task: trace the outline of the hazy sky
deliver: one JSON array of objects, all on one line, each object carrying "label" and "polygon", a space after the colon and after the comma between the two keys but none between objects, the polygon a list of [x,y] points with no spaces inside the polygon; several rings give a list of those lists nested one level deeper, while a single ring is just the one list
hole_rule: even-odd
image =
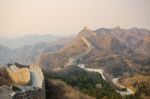
[{"label": "hazy sky", "polygon": [[88,26],[89,28],[94,29],[102,27],[108,27],[108,28],[112,27],[119,26],[123,28],[128,28],[137,26],[138,27],[146,28],[150,29],[150,0],[0,0],[0,36],[13,37],[20,36],[28,34],[50,34],[59,35],[57,34],[66,35],[76,33],[78,33],[84,26]]}]

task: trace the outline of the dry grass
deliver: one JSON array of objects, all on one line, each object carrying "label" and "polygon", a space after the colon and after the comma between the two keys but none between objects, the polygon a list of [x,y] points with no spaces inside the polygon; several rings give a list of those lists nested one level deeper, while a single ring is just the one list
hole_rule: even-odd
[{"label": "dry grass", "polygon": [[80,90],[77,90],[68,85],[64,82],[59,80],[49,80],[48,83],[48,89],[47,89],[49,93],[48,95],[47,93],[47,99],[96,99],[92,97],[84,94],[80,92],[78,91]]},{"label": "dry grass", "polygon": [[80,39],[78,39],[74,41],[69,44],[61,50],[56,53],[51,54],[47,54],[46,52],[46,54],[42,54],[38,60],[37,63],[44,68],[48,69],[52,69],[51,70],[56,67],[61,67],[65,66],[66,63],[68,63],[69,59],[75,57],[84,52],[88,49],[88,48],[84,42]]},{"label": "dry grass", "polygon": [[149,83],[150,86],[150,76],[146,75],[134,75],[134,76],[126,78],[121,79],[120,82],[121,84],[132,89],[132,90],[136,92],[137,89],[132,85],[135,83],[145,82]]},{"label": "dry grass", "polygon": [[0,68],[0,86],[5,85],[11,85],[12,83],[10,79],[6,70],[6,68]]}]

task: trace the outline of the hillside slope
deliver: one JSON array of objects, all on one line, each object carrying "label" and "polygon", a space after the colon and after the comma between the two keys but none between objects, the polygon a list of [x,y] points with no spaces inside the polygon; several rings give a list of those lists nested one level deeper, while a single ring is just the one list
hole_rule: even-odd
[{"label": "hillside slope", "polygon": [[[40,58],[38,59],[37,63],[41,66],[47,70],[56,68],[59,70],[64,67],[66,63],[70,60],[70,58],[78,58],[76,62],[78,65],[78,63],[82,63],[86,64],[86,66],[90,67],[101,68],[105,69],[105,71],[114,75],[123,75],[124,73],[128,73],[130,74],[139,72],[148,73],[149,73],[150,67],[149,58],[150,60],[150,31],[149,31],[145,29],[132,28],[127,30],[126,29],[122,29],[119,27],[114,28],[110,29],[102,28],[95,30],[91,30],[86,27],[81,31],[79,32],[78,36],[61,50],[56,53],[52,54],[42,54]],[[87,54],[81,57],[78,57],[86,51],[89,50],[88,44],[84,42],[83,37],[91,44],[92,48]],[[144,71],[149,71],[147,72]]]},{"label": "hillside slope", "polygon": [[47,99],[95,99],[95,98],[82,93],[78,90],[76,90],[70,86],[68,85],[64,82],[60,80],[48,80],[46,85],[48,86],[46,86],[47,90],[46,93],[47,91]]}]

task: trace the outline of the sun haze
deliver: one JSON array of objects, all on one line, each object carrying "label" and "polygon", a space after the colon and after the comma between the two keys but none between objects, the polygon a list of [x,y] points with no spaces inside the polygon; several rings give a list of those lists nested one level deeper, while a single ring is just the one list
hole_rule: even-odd
[{"label": "sun haze", "polygon": [[64,35],[71,35],[69,34],[77,33],[81,30],[83,26],[87,26],[93,29],[95,29],[101,27],[108,27],[106,28],[112,27],[119,26],[123,28],[137,27],[146,28],[150,29],[150,0],[0,0],[0,36],[3,37],[13,37],[20,36],[28,34],[43,34]]}]

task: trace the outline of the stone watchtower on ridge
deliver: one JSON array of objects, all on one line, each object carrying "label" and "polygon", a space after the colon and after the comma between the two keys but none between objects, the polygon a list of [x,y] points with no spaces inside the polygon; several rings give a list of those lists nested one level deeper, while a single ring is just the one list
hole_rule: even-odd
[{"label": "stone watchtower on ridge", "polygon": [[84,26],[83,31],[82,29],[80,33],[79,31],[79,36],[89,37],[98,35],[95,33],[97,32],[95,32],[87,27],[88,26]]}]

